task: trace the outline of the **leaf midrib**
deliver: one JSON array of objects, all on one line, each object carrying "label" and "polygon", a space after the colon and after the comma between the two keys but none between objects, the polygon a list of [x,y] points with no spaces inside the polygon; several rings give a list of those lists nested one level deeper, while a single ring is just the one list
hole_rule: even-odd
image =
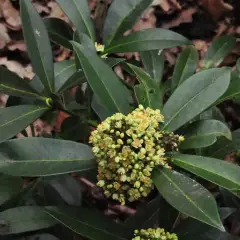
[{"label": "leaf midrib", "polygon": [[[28,11],[27,9],[28,23],[31,27],[33,29],[31,29],[37,45],[36,54],[37,52],[40,58],[40,60],[44,73],[45,77],[47,80],[47,82],[50,92],[53,92],[52,85],[51,87],[50,81],[47,74],[45,67],[42,60],[42,57],[39,50],[39,45],[37,39],[35,35],[34,30],[32,23],[32,18]],[[26,8],[28,9],[27,5],[25,3]],[[24,28],[23,27],[23,32],[25,32]],[[34,14],[37,14],[37,10],[36,13]]]},{"label": "leaf midrib", "polygon": [[[228,43],[228,41],[226,41],[226,43],[225,41],[223,45],[222,43],[222,46],[217,50],[213,56],[213,57],[212,56],[210,60],[208,55],[208,59],[209,60],[205,61],[205,65],[207,65],[208,62],[213,62],[214,66],[215,65],[213,61],[216,61],[216,59],[214,59],[214,56],[215,58],[219,51],[220,52]],[[220,59],[219,61],[221,61]]]},{"label": "leaf midrib", "polygon": [[62,69],[58,72],[55,73],[55,79],[57,77],[62,73],[68,69],[76,65],[74,63]]},{"label": "leaf midrib", "polygon": [[[45,66],[44,66],[40,51],[39,50],[39,44],[36,37],[33,29],[34,29],[32,24],[32,20],[31,22],[32,18],[31,16],[28,12],[27,10],[27,12],[29,19],[28,24],[31,26],[33,35],[35,39],[35,41],[37,45],[36,53],[38,53],[38,56],[39,54],[41,64],[44,71],[44,74],[46,78],[50,92],[53,92],[52,86],[51,86],[49,78],[46,72]],[[28,8],[27,5],[26,7]]]},{"label": "leaf midrib", "polygon": [[[119,112],[122,112],[121,109],[120,110],[117,103],[116,103],[114,98],[112,97],[111,92],[105,84],[104,81],[101,80],[102,81],[100,81],[105,88],[109,96],[113,102],[116,108]],[[98,78],[101,79],[101,78],[99,78],[99,75],[95,70],[95,68],[91,65],[84,53],[81,50],[83,57],[84,57],[86,62],[86,59],[88,63],[89,62],[89,64],[95,73],[98,77]],[[87,75],[84,67],[82,65],[82,71],[83,69],[86,79],[87,77],[88,82],[92,82],[88,80],[90,79],[89,78],[88,75]],[[78,52],[79,51],[81,51],[77,49],[79,48],[75,49],[77,48],[74,45],[75,50],[78,50],[76,51],[75,51],[80,61],[80,58]]]},{"label": "leaf midrib", "polygon": [[[94,40],[94,38],[90,29],[89,28],[89,27],[84,18],[78,6],[78,5],[75,0],[72,0],[77,9],[77,10],[79,13],[83,22],[84,22],[84,24],[88,32],[88,33],[92,40]],[[63,0],[65,1],[67,0]]]},{"label": "leaf midrib", "polygon": [[[149,40],[139,40],[131,41],[116,45],[111,46],[113,47],[106,48],[106,51],[105,49],[104,53],[108,53],[117,48],[121,47],[125,45],[128,45],[133,43],[137,43],[149,41],[153,42],[154,41],[163,41],[174,42],[179,40],[164,39],[156,40],[158,39],[153,40],[149,39],[151,40],[147,39]],[[118,41],[124,40],[124,38],[123,38]],[[125,38],[129,37],[133,34],[130,35],[126,37]],[[138,32],[141,33],[141,31]]]},{"label": "leaf midrib", "polygon": [[[207,214],[192,201],[191,198],[188,197],[185,193],[179,186],[178,188],[178,185],[162,171],[161,173],[177,188],[175,189],[178,189],[187,200],[203,214],[214,224],[216,224],[211,226],[215,227],[219,225],[219,224],[209,216],[207,215],[209,214]],[[160,172],[159,169],[158,171]]]},{"label": "leaf midrib", "polygon": [[[57,212],[57,214],[62,215],[60,216],[66,217],[70,219],[76,221],[74,222],[79,222],[79,223],[84,225],[90,228],[91,229],[98,230],[96,231],[102,232],[110,236],[116,237],[118,239],[126,240],[126,239],[113,234],[102,229],[100,229],[94,226],[92,226],[83,221],[82,221],[71,216],[65,214],[61,212]],[[69,225],[69,224],[64,223],[64,222],[56,217],[51,212],[55,212],[53,211],[45,210],[49,215],[59,222],[60,222],[64,225],[71,229],[73,231],[79,234],[80,234],[82,233],[74,229],[70,226]]]},{"label": "leaf midrib", "polygon": [[[183,161],[182,160],[175,157],[175,158],[172,160],[174,164],[174,159],[180,162],[184,165],[189,165],[191,167],[199,169],[197,170],[202,170],[208,173],[214,174],[215,175],[221,178],[222,179],[226,179],[221,176],[221,175],[214,172],[207,170],[209,169],[204,169],[199,167],[195,165],[193,165],[190,163],[189,162],[187,163]],[[239,185],[239,189],[236,190],[240,190],[240,186],[239,183],[235,182],[231,179],[227,179],[234,184]],[[203,178],[210,181],[210,180],[202,176],[201,177]],[[191,170],[185,169],[188,171],[189,171],[193,173]],[[225,188],[227,188],[222,185],[219,186],[221,186]],[[212,183],[215,183],[216,184],[215,182]],[[216,185],[220,185],[218,184]],[[235,187],[234,189],[236,189]],[[233,190],[232,188],[231,190]]]},{"label": "leaf midrib", "polygon": [[39,111],[46,110],[49,108],[45,107],[43,108],[39,108],[32,111],[26,113],[22,115],[7,122],[1,125],[0,124],[0,128],[1,128],[8,125],[9,124],[10,124],[22,118],[32,114]]},{"label": "leaf midrib", "polygon": [[142,2],[146,1],[147,0],[143,0],[141,1],[137,4],[134,6],[136,7],[132,6],[134,7],[130,10],[129,14],[124,17],[117,25],[115,29],[116,29],[110,36],[109,40],[107,42],[108,45],[110,45],[118,33],[120,29],[119,30],[119,26],[121,26],[124,21],[125,23],[125,21],[134,11],[138,6],[142,4]]},{"label": "leaf midrib", "polygon": [[166,128],[177,115],[179,115],[180,112],[189,104],[203,92],[210,86],[216,82],[219,77],[221,77],[222,76],[218,76],[218,78],[215,79],[210,83],[203,88],[196,94],[192,96],[192,98],[188,101],[177,111],[176,112],[165,124],[163,128],[163,130],[166,129]]},{"label": "leaf midrib", "polygon": [[29,92],[25,90],[17,89],[13,87],[5,85],[6,84],[0,84],[0,89],[2,87],[13,91],[20,92],[20,93],[32,95],[38,97],[42,97],[42,96],[38,94],[33,92]]}]

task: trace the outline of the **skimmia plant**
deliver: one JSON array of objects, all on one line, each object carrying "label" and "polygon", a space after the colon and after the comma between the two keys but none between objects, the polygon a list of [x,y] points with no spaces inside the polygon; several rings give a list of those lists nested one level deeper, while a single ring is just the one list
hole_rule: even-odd
[{"label": "skimmia plant", "polygon": [[[230,36],[221,36],[212,43],[199,67],[199,54],[186,38],[169,30],[159,29],[149,29],[123,35],[136,21],[151,4],[153,0],[115,0],[109,7],[103,29],[103,37],[96,36],[86,0],[56,0],[68,17],[74,27],[60,19],[54,18],[41,19],[29,0],[20,0],[23,33],[30,59],[36,75],[31,81],[24,80],[5,68],[0,67],[0,90],[17,101],[0,110],[0,208],[0,235],[9,235],[46,229],[43,233],[34,233],[43,239],[56,239],[53,234],[62,239],[72,239],[70,230],[92,240],[113,239],[129,240],[156,239],[162,240],[173,239],[231,239],[224,226],[224,220],[233,212],[233,208],[221,208],[215,199],[216,195],[228,194],[236,202],[240,191],[240,168],[236,165],[223,160],[225,156],[239,150],[240,130],[230,131],[217,107],[219,103],[231,99],[237,99],[240,95],[240,63],[234,68],[218,67],[224,58],[235,45],[236,39]],[[60,112],[65,112],[70,115],[63,123],[60,131],[47,138],[36,137],[14,138],[19,133],[39,118],[51,118]],[[136,208],[136,213],[117,221],[105,215],[98,205],[88,200],[86,191],[74,177],[89,180],[97,185],[98,192],[109,206],[116,204],[124,209]],[[179,56],[171,79],[163,81],[164,56],[161,50],[178,46],[184,46]],[[50,41],[74,51],[74,59],[53,63]],[[136,80],[135,84],[130,85],[119,79],[112,68],[119,64]],[[116,53],[140,52],[143,66],[118,57]],[[75,98],[69,93],[69,89],[79,86]],[[29,184],[23,189],[23,181],[30,178]],[[67,227],[61,229],[59,223]]]}]

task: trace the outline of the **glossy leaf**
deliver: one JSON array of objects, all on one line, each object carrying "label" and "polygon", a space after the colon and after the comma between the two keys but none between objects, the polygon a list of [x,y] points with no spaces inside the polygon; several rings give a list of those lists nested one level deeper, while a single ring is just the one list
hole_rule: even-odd
[{"label": "glossy leaf", "polygon": [[230,81],[230,69],[224,68],[219,69],[212,69],[203,71],[196,74],[189,78],[181,84],[171,96],[164,106],[163,111],[165,118],[165,127],[170,131],[174,131],[192,119],[214,103],[218,98],[222,96],[227,89]]},{"label": "glossy leaf", "polygon": [[90,52],[81,45],[75,42],[72,42],[76,55],[80,61],[87,80],[91,88],[96,95],[99,100],[106,108],[112,115],[117,112],[126,113],[130,112],[131,110],[128,100],[130,93],[126,87],[119,80],[115,74],[109,66],[105,63],[96,55]]},{"label": "glossy leaf", "polygon": [[46,107],[42,107],[35,105],[18,105],[20,106],[16,106],[4,108],[0,109],[0,142],[4,141],[13,137],[24,129],[43,114],[48,108]]},{"label": "glossy leaf", "polygon": [[153,0],[120,0],[122,1],[115,0],[110,6],[109,10],[108,11],[106,19],[104,24],[103,39],[104,44],[107,45],[111,44],[114,40],[120,38],[118,37],[122,37],[123,33],[132,28],[138,19],[139,19],[146,8],[149,7]]},{"label": "glossy leaf", "polygon": [[186,79],[190,77],[195,73],[198,63],[199,58],[197,50],[192,46],[189,46],[182,51],[177,60],[177,62],[175,66],[173,75],[172,80],[172,90],[173,90],[183,83]]},{"label": "glossy leaf", "polygon": [[164,68],[164,56],[163,52],[159,52],[159,50],[150,50],[152,51],[148,51],[140,52],[142,63],[143,61],[144,68],[146,72],[148,72],[151,77],[159,84],[160,84],[162,79]]},{"label": "glossy leaf", "polygon": [[15,96],[37,98],[41,98],[40,94],[33,88],[29,85],[28,81],[21,78],[16,74],[3,67],[0,67],[0,92],[2,92],[9,95]]},{"label": "glossy leaf", "polygon": [[35,72],[38,76],[47,90],[50,92],[54,92],[54,73],[52,52],[50,42],[47,31],[43,22],[41,18],[38,13],[29,0],[20,0],[21,17],[24,39],[27,46],[28,53],[30,57],[33,68]]},{"label": "glossy leaf", "polygon": [[59,4],[62,9],[66,14],[76,28],[79,33],[84,33],[88,35],[94,42],[95,40],[95,32],[94,27],[92,21],[90,17],[90,13],[87,0],[67,0],[69,1],[63,0],[57,0],[55,1]]},{"label": "glossy leaf", "polygon": [[164,200],[161,196],[157,196],[156,198],[146,204],[142,204],[136,209],[136,213],[125,221],[125,224],[127,227],[132,229],[132,233],[135,229],[144,229],[151,228],[154,226],[161,226],[161,228],[163,228],[167,231],[172,231],[172,229],[176,220],[179,215],[179,212]]},{"label": "glossy leaf", "polygon": [[5,202],[9,200],[13,197],[15,196],[22,190],[23,186],[23,180],[19,177],[14,177],[5,175],[1,175],[0,178],[0,205],[4,204]]},{"label": "glossy leaf", "polygon": [[[86,145],[79,143],[69,141],[52,139],[50,138],[29,138],[18,139],[7,141],[0,144],[0,172],[10,175],[17,176],[44,176],[66,174],[66,173],[86,171],[95,168],[95,161],[90,147]],[[29,146],[31,146],[31,151],[29,151]]]},{"label": "glossy leaf", "polygon": [[217,67],[223,60],[225,56],[227,56],[229,52],[233,49],[236,44],[236,38],[235,38],[231,36],[220,36],[214,40],[208,50],[204,59],[204,67],[207,68]]},{"label": "glossy leaf", "polygon": [[[145,107],[149,107],[154,109],[158,109],[162,107],[162,96],[158,86],[156,82],[145,72],[140,68],[136,66],[129,64],[128,65],[135,74],[140,84],[141,88],[141,98],[138,97],[138,103],[143,105]],[[138,92],[137,91],[137,96],[139,96]]]},{"label": "glossy leaf", "polygon": [[[237,240],[227,232],[222,232],[217,229],[213,228],[210,226],[200,222],[189,218],[182,221],[181,222],[174,231],[180,239],[189,240],[193,240],[191,239],[198,240]],[[234,212],[230,209],[226,215],[225,212],[223,217],[222,215],[222,211],[223,213],[225,209],[226,208],[220,208],[219,210],[221,217],[222,220],[226,220],[225,219]]]},{"label": "glossy leaf", "polygon": [[59,198],[69,205],[78,206],[82,205],[82,193],[84,192],[84,188],[78,180],[69,175],[62,175],[64,176],[55,177],[50,179],[46,178],[44,183],[50,187],[50,190],[53,195],[59,199]]},{"label": "glossy leaf", "polygon": [[224,157],[231,153],[239,151],[240,147],[240,129],[239,129],[232,132],[232,141],[222,138],[220,139],[213,145],[207,149],[206,154],[208,156],[216,158],[224,159]]},{"label": "glossy leaf", "polygon": [[69,41],[73,39],[73,31],[69,24],[63,20],[59,18],[48,18],[44,19],[44,22],[48,32],[50,39],[55,43],[69,49],[72,49],[72,46],[70,42]]},{"label": "glossy leaf", "polygon": [[129,35],[118,40],[113,41],[105,50],[105,53],[134,52],[152,50],[159,50],[167,48],[169,48],[177,46],[190,44],[189,40],[188,40],[184,37],[176,33],[169,30],[161,29],[147,29],[145,30],[139,31],[129,34]]},{"label": "glossy leaf", "polygon": [[114,239],[119,240],[125,240],[129,239],[125,237],[126,233],[126,229],[120,224],[115,223],[109,218],[105,216],[94,211],[89,210],[84,208],[64,207],[49,207],[45,210],[50,216],[62,224],[76,233],[91,240],[110,240]]},{"label": "glossy leaf", "polygon": [[56,221],[47,214],[42,207],[34,206],[22,206],[24,207],[19,207],[6,210],[0,213],[0,218],[1,226],[0,233],[1,235],[5,235],[21,233],[38,230],[51,227],[56,224]]},{"label": "glossy leaf", "polygon": [[201,148],[209,146],[216,142],[218,136],[223,136],[228,139],[231,140],[232,138],[230,129],[223,123],[219,121],[215,120],[200,120],[202,121],[197,121],[193,123],[186,127],[185,136],[184,134],[185,140],[181,143],[180,148],[185,149],[197,148]]},{"label": "glossy leaf", "polygon": [[240,96],[240,77],[238,72],[232,72],[231,75],[231,80],[229,86],[227,90],[216,103],[217,104],[219,104],[224,101],[233,99]]},{"label": "glossy leaf", "polygon": [[230,163],[226,161],[222,161],[218,159],[199,156],[193,155],[187,155],[179,154],[172,157],[172,162],[176,165],[194,174],[214,183],[218,185],[231,191],[240,191],[240,167],[234,164]]},{"label": "glossy leaf", "polygon": [[202,186],[194,180],[184,175],[169,169],[161,169],[159,168],[154,171],[152,176],[154,184],[155,184],[158,190],[165,200],[174,207],[181,212],[189,216],[205,223],[221,230],[221,231],[225,231],[220,219],[217,208],[217,205],[214,198],[209,191]]}]

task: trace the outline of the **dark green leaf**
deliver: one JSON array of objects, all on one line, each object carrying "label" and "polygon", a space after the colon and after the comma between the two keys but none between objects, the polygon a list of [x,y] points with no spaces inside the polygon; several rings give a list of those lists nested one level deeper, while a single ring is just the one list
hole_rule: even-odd
[{"label": "dark green leaf", "polygon": [[[137,95],[138,103],[143,105],[145,107],[149,107],[154,109],[158,109],[162,107],[162,96],[157,83],[145,72],[140,68],[136,66],[129,64],[128,65],[132,70],[135,74],[140,84],[139,88],[137,88],[136,97]],[[136,92],[136,87],[135,90]],[[140,92],[139,90],[140,87]]]},{"label": "dark green leaf", "polygon": [[218,120],[222,122],[225,122],[225,118],[224,115],[223,115],[218,107],[215,106],[213,107],[209,109],[208,109],[199,115],[199,120],[209,120],[213,119]]},{"label": "dark green leaf", "polygon": [[219,190],[220,188],[220,194],[223,200],[224,205],[225,205],[232,208],[239,209],[240,209],[240,198],[239,198],[235,195],[229,191],[225,189],[220,187]]},{"label": "dark green leaf", "polygon": [[217,67],[223,60],[225,56],[227,56],[229,52],[233,49],[236,44],[236,38],[235,38],[231,36],[220,36],[214,40],[208,50],[204,59],[204,67],[207,68]]},{"label": "dark green leaf", "polygon": [[[33,79],[29,81],[29,84],[34,90],[39,92],[43,95],[45,94],[47,96],[49,95],[44,89],[44,87],[42,83],[37,75],[36,75],[32,78]],[[44,93],[46,92],[46,94]]]},{"label": "dark green leaf", "polygon": [[90,13],[87,0],[67,0],[69,1],[63,0],[57,0],[55,1],[59,4],[62,9],[66,14],[76,28],[79,33],[84,33],[88,35],[94,42],[95,40],[95,32],[94,27],[92,21],[90,17]]},{"label": "dark green leaf", "polygon": [[214,103],[220,96],[222,96],[227,89],[230,81],[230,75],[231,71],[227,68],[223,68],[219,69],[211,69],[200,72],[196,74],[189,78],[181,84],[171,96],[164,106],[163,111],[165,118],[165,127],[170,131],[174,131],[192,119]]},{"label": "dark green leaf", "polygon": [[229,86],[227,90],[215,104],[218,104],[224,101],[228,100],[233,99],[240,96],[240,77],[238,72],[232,72],[231,74],[231,78]]},{"label": "dark green leaf", "polygon": [[111,116],[111,113],[101,104],[99,100],[94,93],[92,101],[91,106],[102,122],[103,121],[108,117]]},{"label": "dark green leaf", "polygon": [[219,216],[216,203],[214,198],[208,190],[204,188],[198,183],[194,180],[184,175],[169,169],[161,169],[159,168],[154,171],[152,176],[155,185],[160,193],[165,199],[171,205],[181,212],[189,216],[221,230],[221,231],[225,231]]},{"label": "dark green leaf", "polygon": [[41,98],[40,94],[32,88],[29,84],[27,80],[22,79],[17,75],[14,73],[3,67],[0,67],[0,92],[2,92],[9,95],[15,96],[37,98]]},{"label": "dark green leaf", "polygon": [[66,61],[59,62],[54,64],[55,78],[55,91],[59,93],[61,93],[70,88],[80,84],[84,82],[85,81],[85,77],[83,72],[81,69],[77,70],[75,65],[74,60],[64,60]]},{"label": "dark green leaf", "polygon": [[87,142],[89,136],[90,130],[87,124],[87,123],[82,122],[79,117],[73,116],[66,118],[63,122],[61,126],[61,131],[60,135],[63,139],[68,140],[77,141],[81,140],[81,142]]},{"label": "dark green leaf", "polygon": [[125,61],[125,59],[123,58],[108,58],[104,59],[107,64],[111,67],[113,67],[119,64],[120,63]]},{"label": "dark green leaf", "polygon": [[214,183],[218,185],[231,191],[240,191],[240,167],[231,163],[217,159],[205,157],[193,155],[187,155],[180,154],[173,156],[172,161],[174,164],[194,174]]},{"label": "dark green leaf", "polygon": [[183,83],[186,79],[190,77],[195,73],[198,63],[199,58],[197,50],[192,46],[189,46],[182,51],[177,60],[177,62],[175,66],[173,75],[172,80],[172,90],[173,90]]},{"label": "dark green leaf", "polygon": [[38,230],[51,227],[56,224],[56,221],[52,218],[45,212],[43,208],[35,206],[26,206],[22,207],[19,207],[6,210],[0,213],[0,223],[1,221],[0,233],[1,235],[5,235],[14,234]]},{"label": "dark green leaf", "polygon": [[126,229],[120,224],[115,224],[112,220],[105,216],[96,212],[83,208],[65,207],[53,208],[49,207],[45,209],[49,215],[62,224],[73,231],[91,240],[125,240],[129,239],[125,237],[126,233]]},{"label": "dark green leaf", "polygon": [[140,52],[141,58],[142,61],[145,69],[154,80],[159,84],[160,84],[162,79],[164,68],[164,56],[163,52],[159,52],[159,50],[150,50],[152,51],[148,51]]},{"label": "dark green leaf", "polygon": [[55,80],[55,91],[57,92],[66,81],[76,72],[76,68],[74,60],[67,60],[59,62],[58,62],[54,64]]},{"label": "dark green leaf", "polygon": [[15,196],[22,190],[23,186],[23,180],[19,177],[15,177],[3,175],[1,175],[0,178],[0,205],[4,204],[5,202],[9,200],[13,197]]},{"label": "dark green leaf", "polygon": [[16,239],[17,240],[58,240],[60,239],[50,234],[36,234],[34,235],[25,237]]},{"label": "dark green leaf", "polygon": [[153,0],[120,0],[122,1],[115,0],[111,5],[108,11],[106,19],[104,25],[103,37],[103,41],[105,45],[110,45],[114,40],[120,38],[118,37],[122,37],[123,33],[132,28],[138,19],[139,19],[146,8],[149,7]]},{"label": "dark green leaf", "polygon": [[75,42],[72,42],[75,51],[77,56],[80,61],[87,80],[91,88],[101,102],[112,115],[117,112],[126,113],[130,112],[131,110],[128,100],[130,93],[126,87],[119,80],[115,74],[109,66],[100,59],[97,55],[93,54],[86,49],[81,45]]},{"label": "dark green leaf", "polygon": [[[95,168],[95,161],[90,147],[86,145],[79,143],[69,141],[52,139],[50,138],[29,138],[18,139],[7,141],[0,144],[0,154],[1,158],[0,165],[0,172],[10,175],[19,176],[42,176],[66,174],[67,173],[84,171]],[[31,146],[31,151],[29,151],[29,146]]]},{"label": "dark green leaf", "polygon": [[[213,228],[208,225],[199,222],[194,219],[192,219],[188,218],[180,223],[174,232],[178,235],[179,239],[190,240],[194,239],[195,240],[234,240],[234,238],[229,234],[225,232],[222,232],[217,229]],[[223,217],[221,215],[222,220],[223,220],[229,216],[229,214],[228,214]],[[221,214],[223,210],[223,208],[219,208],[220,214]],[[232,211],[229,212],[232,213]]]},{"label": "dark green leaf", "polygon": [[236,65],[236,68],[239,75],[240,73],[240,58],[238,58]]},{"label": "dark green leaf", "polygon": [[[136,213],[132,216],[127,219],[124,224],[130,228],[131,228],[133,233],[136,229],[148,228],[158,224],[159,219],[160,205],[160,201],[161,197],[157,196],[159,197],[157,197],[148,203],[143,205],[140,205],[140,207],[136,209]],[[150,222],[150,226],[149,224]]]},{"label": "dark green leaf", "polygon": [[224,159],[224,157],[231,153],[236,152],[240,149],[240,129],[233,131],[232,134],[232,141],[228,140],[224,138],[220,138],[216,143],[207,149],[206,155],[209,156],[216,158]]},{"label": "dark green leaf", "polygon": [[140,205],[135,215],[134,215],[125,221],[125,225],[132,229],[132,233],[135,229],[142,229],[151,228],[154,226],[160,226],[166,230],[170,232],[179,214],[179,212],[165,201],[162,197],[158,196],[157,197],[148,203],[143,205]]},{"label": "dark green leaf", "polygon": [[[64,200],[64,202],[70,205],[79,206],[82,204],[82,193],[84,188],[81,185],[79,181],[72,177],[68,175],[64,175],[57,178],[55,177],[51,179],[48,180],[48,178],[45,179],[46,184],[49,184],[54,190],[52,191],[54,195],[56,195]],[[57,195],[56,193],[57,191]]]},{"label": "dark green leaf", "polygon": [[113,41],[105,50],[105,53],[109,53],[130,52],[134,52],[152,50],[159,50],[167,48],[175,47],[176,46],[190,44],[189,40],[188,40],[184,37],[176,33],[169,30],[161,29],[148,29],[129,34],[129,35],[118,40]]},{"label": "dark green leaf", "polygon": [[181,143],[180,147],[183,149],[200,148],[206,147],[211,145],[217,141],[217,137],[219,136],[223,136],[230,140],[232,139],[231,132],[229,128],[223,123],[217,120],[201,120],[195,122],[191,124],[186,127],[185,136],[185,140]]},{"label": "dark green leaf", "polygon": [[54,92],[54,73],[52,52],[50,42],[47,31],[41,18],[38,13],[29,0],[21,0],[20,2],[21,14],[21,18],[24,38],[26,43],[29,56],[35,72],[38,76],[47,90],[50,92]]},{"label": "dark green leaf", "polygon": [[72,46],[70,42],[69,41],[73,39],[73,31],[69,24],[64,21],[64,20],[57,18],[45,18],[44,21],[46,27],[51,40],[55,43],[69,49],[72,49]]},{"label": "dark green leaf", "polygon": [[0,142],[4,141],[13,137],[24,129],[43,114],[48,108],[47,107],[43,107],[32,105],[18,105],[20,106],[16,106],[4,108],[0,109]]}]

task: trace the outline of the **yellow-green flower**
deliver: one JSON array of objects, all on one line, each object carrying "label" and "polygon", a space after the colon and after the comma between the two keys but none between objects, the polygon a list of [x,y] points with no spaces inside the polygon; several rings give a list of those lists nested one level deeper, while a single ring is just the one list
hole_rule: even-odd
[{"label": "yellow-green flower", "polygon": [[175,135],[171,133],[159,130],[164,121],[164,117],[159,110],[154,110],[150,108],[145,109],[141,105],[126,116],[119,112],[108,118],[99,125],[96,130],[91,133],[90,142],[93,146],[92,150],[98,162],[98,186],[103,188],[106,196],[110,196],[115,200],[117,200],[123,204],[127,201],[134,201],[147,196],[151,191],[153,187],[151,176],[154,167],[159,166],[170,168],[168,164],[168,158],[165,156],[165,152],[174,151],[178,151],[179,142],[183,140],[182,136]]},{"label": "yellow-green flower", "polygon": [[135,230],[134,235],[136,236],[131,240],[178,240],[178,238],[176,234],[167,232],[163,229],[162,228],[158,228],[154,229],[151,228],[147,229]]}]

